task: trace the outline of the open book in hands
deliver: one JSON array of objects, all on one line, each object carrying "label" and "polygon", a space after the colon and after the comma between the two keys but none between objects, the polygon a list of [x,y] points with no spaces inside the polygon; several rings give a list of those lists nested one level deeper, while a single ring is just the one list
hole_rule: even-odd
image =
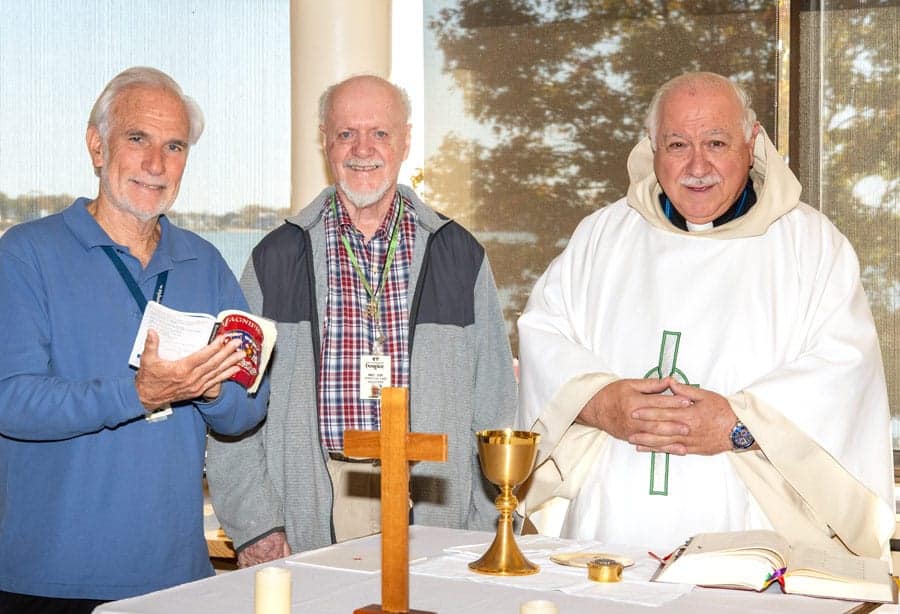
[{"label": "open book in hands", "polygon": [[239,310],[225,310],[214,316],[208,314],[183,312],[169,308],[155,301],[148,301],[131,353],[129,364],[135,367],[140,367],[140,355],[144,347],[148,330],[155,330],[159,337],[159,354],[162,359],[171,361],[181,359],[206,346],[217,336],[223,336],[229,339],[240,339],[244,357],[238,364],[239,370],[230,378],[248,389],[248,393],[255,393],[260,384],[276,340],[277,330],[274,321]]},{"label": "open book in hands", "polygon": [[662,566],[654,577],[654,581],[692,584],[712,587],[745,589],[761,591],[777,580],[785,593],[860,601],[897,603],[897,591],[887,563],[879,559],[854,556],[838,549],[826,550],[800,546],[792,547],[782,536],[772,531],[757,530],[749,531],[699,534],[689,540],[687,544],[663,562]]}]

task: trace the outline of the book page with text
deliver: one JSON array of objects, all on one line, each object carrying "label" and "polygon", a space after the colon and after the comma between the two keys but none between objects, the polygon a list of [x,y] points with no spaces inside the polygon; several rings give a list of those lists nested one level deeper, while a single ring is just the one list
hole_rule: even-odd
[{"label": "book page with text", "polygon": [[783,537],[772,531],[762,530],[751,530],[747,531],[699,534],[693,538],[686,549],[685,554],[703,554],[741,552],[751,552],[764,557],[772,563],[773,569],[777,569],[786,566],[786,560],[791,549],[788,543]]},{"label": "book page with text", "polygon": [[140,355],[143,350],[148,330],[155,330],[159,336],[159,356],[165,360],[178,360],[208,345],[215,323],[215,318],[209,314],[182,312],[169,308],[154,301],[148,301],[131,353],[129,364],[135,367],[140,367]]},{"label": "book page with text", "polygon": [[888,563],[879,559],[853,556],[847,553],[827,551],[820,549],[798,547],[792,552],[789,574],[820,575],[820,576],[879,583],[889,576]]},{"label": "book page with text", "polygon": [[654,579],[666,582],[676,582],[706,586],[744,588],[758,591],[765,589],[772,572],[785,566],[780,552],[788,545],[776,533],[769,531],[737,532],[698,534],[691,539],[683,551],[666,563]]},{"label": "book page with text", "polygon": [[896,602],[896,586],[890,573],[887,562],[880,559],[854,556],[840,551],[827,551],[797,547],[792,554],[792,565],[785,577],[785,592],[796,594],[831,597],[863,601]]}]

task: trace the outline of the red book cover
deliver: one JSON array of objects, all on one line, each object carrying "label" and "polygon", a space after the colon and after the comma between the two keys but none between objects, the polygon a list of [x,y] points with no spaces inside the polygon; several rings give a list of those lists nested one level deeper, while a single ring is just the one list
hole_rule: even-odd
[{"label": "red book cover", "polygon": [[241,349],[244,353],[244,357],[238,364],[239,370],[230,378],[246,388],[250,388],[258,377],[263,337],[263,332],[257,323],[244,316],[232,313],[224,317],[217,331],[217,336],[224,336],[227,340],[237,339],[241,340]]}]

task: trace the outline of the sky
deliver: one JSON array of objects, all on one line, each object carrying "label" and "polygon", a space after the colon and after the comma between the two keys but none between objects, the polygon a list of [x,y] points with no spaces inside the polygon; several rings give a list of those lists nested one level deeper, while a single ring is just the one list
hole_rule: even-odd
[{"label": "sky", "polygon": [[98,188],[83,139],[91,106],[108,81],[120,71],[135,65],[151,65],[168,73],[198,102],[206,117],[206,131],[192,150],[176,208],[181,211],[224,211],[255,203],[278,208],[290,205],[290,139],[289,0],[23,0],[0,2],[0,191],[13,198],[33,191],[94,197]]}]

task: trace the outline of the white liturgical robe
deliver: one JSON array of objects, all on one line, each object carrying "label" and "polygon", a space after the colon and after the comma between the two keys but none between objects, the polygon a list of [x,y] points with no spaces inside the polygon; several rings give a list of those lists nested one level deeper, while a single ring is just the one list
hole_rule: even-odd
[{"label": "white liturgical robe", "polygon": [[[569,505],[556,508],[563,536],[652,546],[666,553],[697,532],[773,528],[796,542],[840,545],[857,554],[888,558],[888,543],[894,527],[892,458],[887,394],[876,331],[859,276],[859,263],[850,244],[825,216],[799,201],[800,186],[762,130],[756,140],[752,176],[759,201],[744,216],[718,227],[696,232],[681,231],[669,222],[660,208],[649,143],[645,138],[629,156],[630,186],[627,197],[583,219],[565,249],[538,281],[519,323],[521,386],[518,426],[542,433],[537,469],[523,502],[523,512],[532,513],[548,501]],[[679,347],[670,360],[679,379],[726,396],[737,416],[755,436],[761,450],[705,456],[669,456],[668,495],[650,495],[650,455],[595,428],[572,424],[584,404],[603,386],[620,378],[657,377],[664,336]]]}]

